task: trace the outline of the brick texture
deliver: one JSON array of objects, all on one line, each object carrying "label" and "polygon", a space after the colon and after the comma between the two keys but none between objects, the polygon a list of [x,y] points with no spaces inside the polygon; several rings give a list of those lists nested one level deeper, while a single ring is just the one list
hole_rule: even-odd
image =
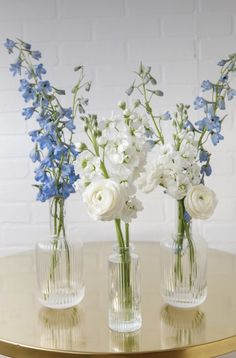
[{"label": "brick texture", "polygon": [[[137,68],[141,60],[152,66],[160,87],[165,93],[164,98],[158,98],[154,106],[158,112],[174,109],[176,101],[192,104],[194,97],[200,93],[200,85],[203,79],[216,80],[219,69],[216,64],[221,57],[236,51],[236,0],[230,0],[53,0],[0,0],[0,42],[3,43],[6,37],[12,38],[19,37],[33,44],[33,48],[42,51],[44,64],[48,71],[48,77],[56,87],[66,88],[68,95],[62,102],[69,106],[71,102],[70,89],[75,84],[77,79],[73,69],[78,64],[85,64],[88,78],[93,80],[90,108],[98,113],[100,118],[115,109],[118,101],[125,98],[125,91],[133,79],[133,73]],[[32,186],[34,165],[28,159],[31,143],[27,136],[27,131],[35,127],[33,119],[26,121],[21,117],[21,110],[25,106],[18,92],[18,79],[11,76],[8,71],[9,65],[15,59],[7,54],[4,48],[0,45],[0,246],[22,246],[31,244],[48,234],[48,205],[35,202],[36,190]],[[225,120],[224,132],[225,140],[220,147],[212,148],[212,164],[215,175],[206,182],[217,192],[219,203],[214,216],[203,225],[205,234],[211,244],[215,242],[222,247],[232,244],[236,229],[236,148],[235,133],[236,103],[232,102],[228,108],[229,117]],[[158,240],[162,235],[174,222],[174,206],[172,200],[167,200],[160,189],[151,195],[140,195],[145,209],[139,216],[132,228],[133,238],[143,239],[149,235],[150,239]],[[67,215],[71,227],[79,231],[85,240],[115,239],[115,232],[112,223],[94,223],[88,216],[78,193],[71,198],[68,204]],[[190,115],[197,119],[199,114],[192,111]],[[75,136],[79,140],[84,136],[79,133]]]}]

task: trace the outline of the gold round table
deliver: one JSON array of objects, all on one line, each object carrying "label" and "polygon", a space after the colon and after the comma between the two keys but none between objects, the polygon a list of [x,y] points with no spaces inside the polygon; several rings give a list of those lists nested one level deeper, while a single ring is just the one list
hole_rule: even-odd
[{"label": "gold round table", "polygon": [[65,310],[52,310],[41,307],[37,300],[36,293],[35,265],[34,252],[30,251],[0,258],[0,353],[12,357],[32,358],[43,357],[110,357],[116,355],[120,357],[140,357],[144,355],[150,357],[192,357],[203,358],[212,357],[236,350],[236,256],[231,254],[215,250],[209,250],[208,281],[208,296],[204,304],[194,310],[178,310],[164,304],[159,293],[159,244],[154,242],[136,243],[136,250],[141,259],[142,299],[142,310],[143,326],[138,332],[126,334],[113,332],[107,326],[107,258],[111,252],[112,244],[103,242],[96,243],[87,243],[84,247],[85,277],[86,291],[84,300],[80,305],[74,308]]}]

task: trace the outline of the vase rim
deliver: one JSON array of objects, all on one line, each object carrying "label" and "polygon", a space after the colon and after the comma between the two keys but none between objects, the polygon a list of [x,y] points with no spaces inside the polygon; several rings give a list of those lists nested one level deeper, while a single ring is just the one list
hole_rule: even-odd
[{"label": "vase rim", "polygon": [[126,246],[122,247],[118,245],[120,244],[115,243],[117,244],[113,244],[112,247],[114,252],[115,251],[117,253],[122,252],[129,251],[133,252],[135,249],[135,245],[133,243],[129,243],[129,246]]}]

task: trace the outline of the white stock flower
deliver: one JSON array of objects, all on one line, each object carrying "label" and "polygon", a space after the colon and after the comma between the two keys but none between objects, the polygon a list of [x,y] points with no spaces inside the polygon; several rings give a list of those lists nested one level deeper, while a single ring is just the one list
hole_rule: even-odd
[{"label": "white stock flower", "polygon": [[137,212],[143,210],[143,207],[141,201],[135,197],[130,197],[126,202],[121,213],[120,218],[120,219],[126,223],[130,223],[132,220],[133,219],[137,218]]},{"label": "white stock flower", "polygon": [[162,173],[158,165],[155,161],[154,161],[147,164],[143,173],[141,173],[136,182],[137,185],[140,190],[145,193],[148,193],[152,191],[160,184]]},{"label": "white stock flower", "polygon": [[80,176],[80,178],[78,182],[78,187],[82,188],[82,189],[87,186],[90,182],[101,177],[102,175],[101,171],[100,166],[101,163],[100,158],[94,156],[90,153],[88,151],[84,151],[79,155],[75,165],[76,169],[76,172],[78,172]]},{"label": "white stock flower", "polygon": [[192,186],[187,193],[187,194],[184,200],[185,207],[187,211],[192,218],[201,219],[208,219],[213,213],[217,204],[217,199],[215,193],[210,189],[202,184]]},{"label": "white stock flower", "polygon": [[125,201],[126,197],[124,192],[120,184],[113,180],[109,179],[101,179],[93,182],[87,187],[83,193],[83,201],[87,204],[88,208],[88,212],[91,217],[95,220],[109,221],[114,219],[119,218],[121,211],[125,205]]}]

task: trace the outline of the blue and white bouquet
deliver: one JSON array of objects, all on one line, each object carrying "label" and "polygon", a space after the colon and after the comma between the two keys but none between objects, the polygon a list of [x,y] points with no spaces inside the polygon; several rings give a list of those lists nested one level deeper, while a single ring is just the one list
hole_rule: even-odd
[{"label": "blue and white bouquet", "polygon": [[[209,92],[207,98],[197,96],[194,102],[194,110],[202,109],[203,113],[194,124],[189,118],[189,105],[178,104],[176,112],[171,116],[169,112],[159,115],[153,114],[152,101],[155,96],[162,96],[163,92],[156,88],[157,81],[151,73],[151,67],[146,67],[141,64],[137,73],[138,81],[136,80],[127,91],[128,96],[135,92],[139,95],[140,107],[144,109],[152,125],[152,142],[153,148],[156,152],[155,159],[148,162],[143,172],[137,180],[137,184],[142,191],[149,193],[159,186],[164,188],[164,192],[177,200],[178,208],[177,236],[177,252],[181,253],[186,238],[192,250],[190,257],[191,262],[194,263],[194,250],[192,245],[191,226],[192,219],[208,219],[213,213],[217,204],[216,194],[205,185],[205,178],[212,174],[212,168],[210,162],[211,156],[207,144],[210,140],[214,146],[218,145],[224,138],[222,134],[222,126],[226,116],[223,112],[226,108],[226,102],[236,97],[236,90],[230,87],[230,74],[236,71],[236,53],[219,62],[220,70],[220,76],[217,82],[213,83],[208,80],[203,81],[201,87],[203,92]],[[162,128],[164,122],[169,122],[172,128],[172,141],[167,140]],[[176,270],[177,278],[181,279],[182,274],[180,265]],[[181,263],[181,258],[177,261]]]}]

